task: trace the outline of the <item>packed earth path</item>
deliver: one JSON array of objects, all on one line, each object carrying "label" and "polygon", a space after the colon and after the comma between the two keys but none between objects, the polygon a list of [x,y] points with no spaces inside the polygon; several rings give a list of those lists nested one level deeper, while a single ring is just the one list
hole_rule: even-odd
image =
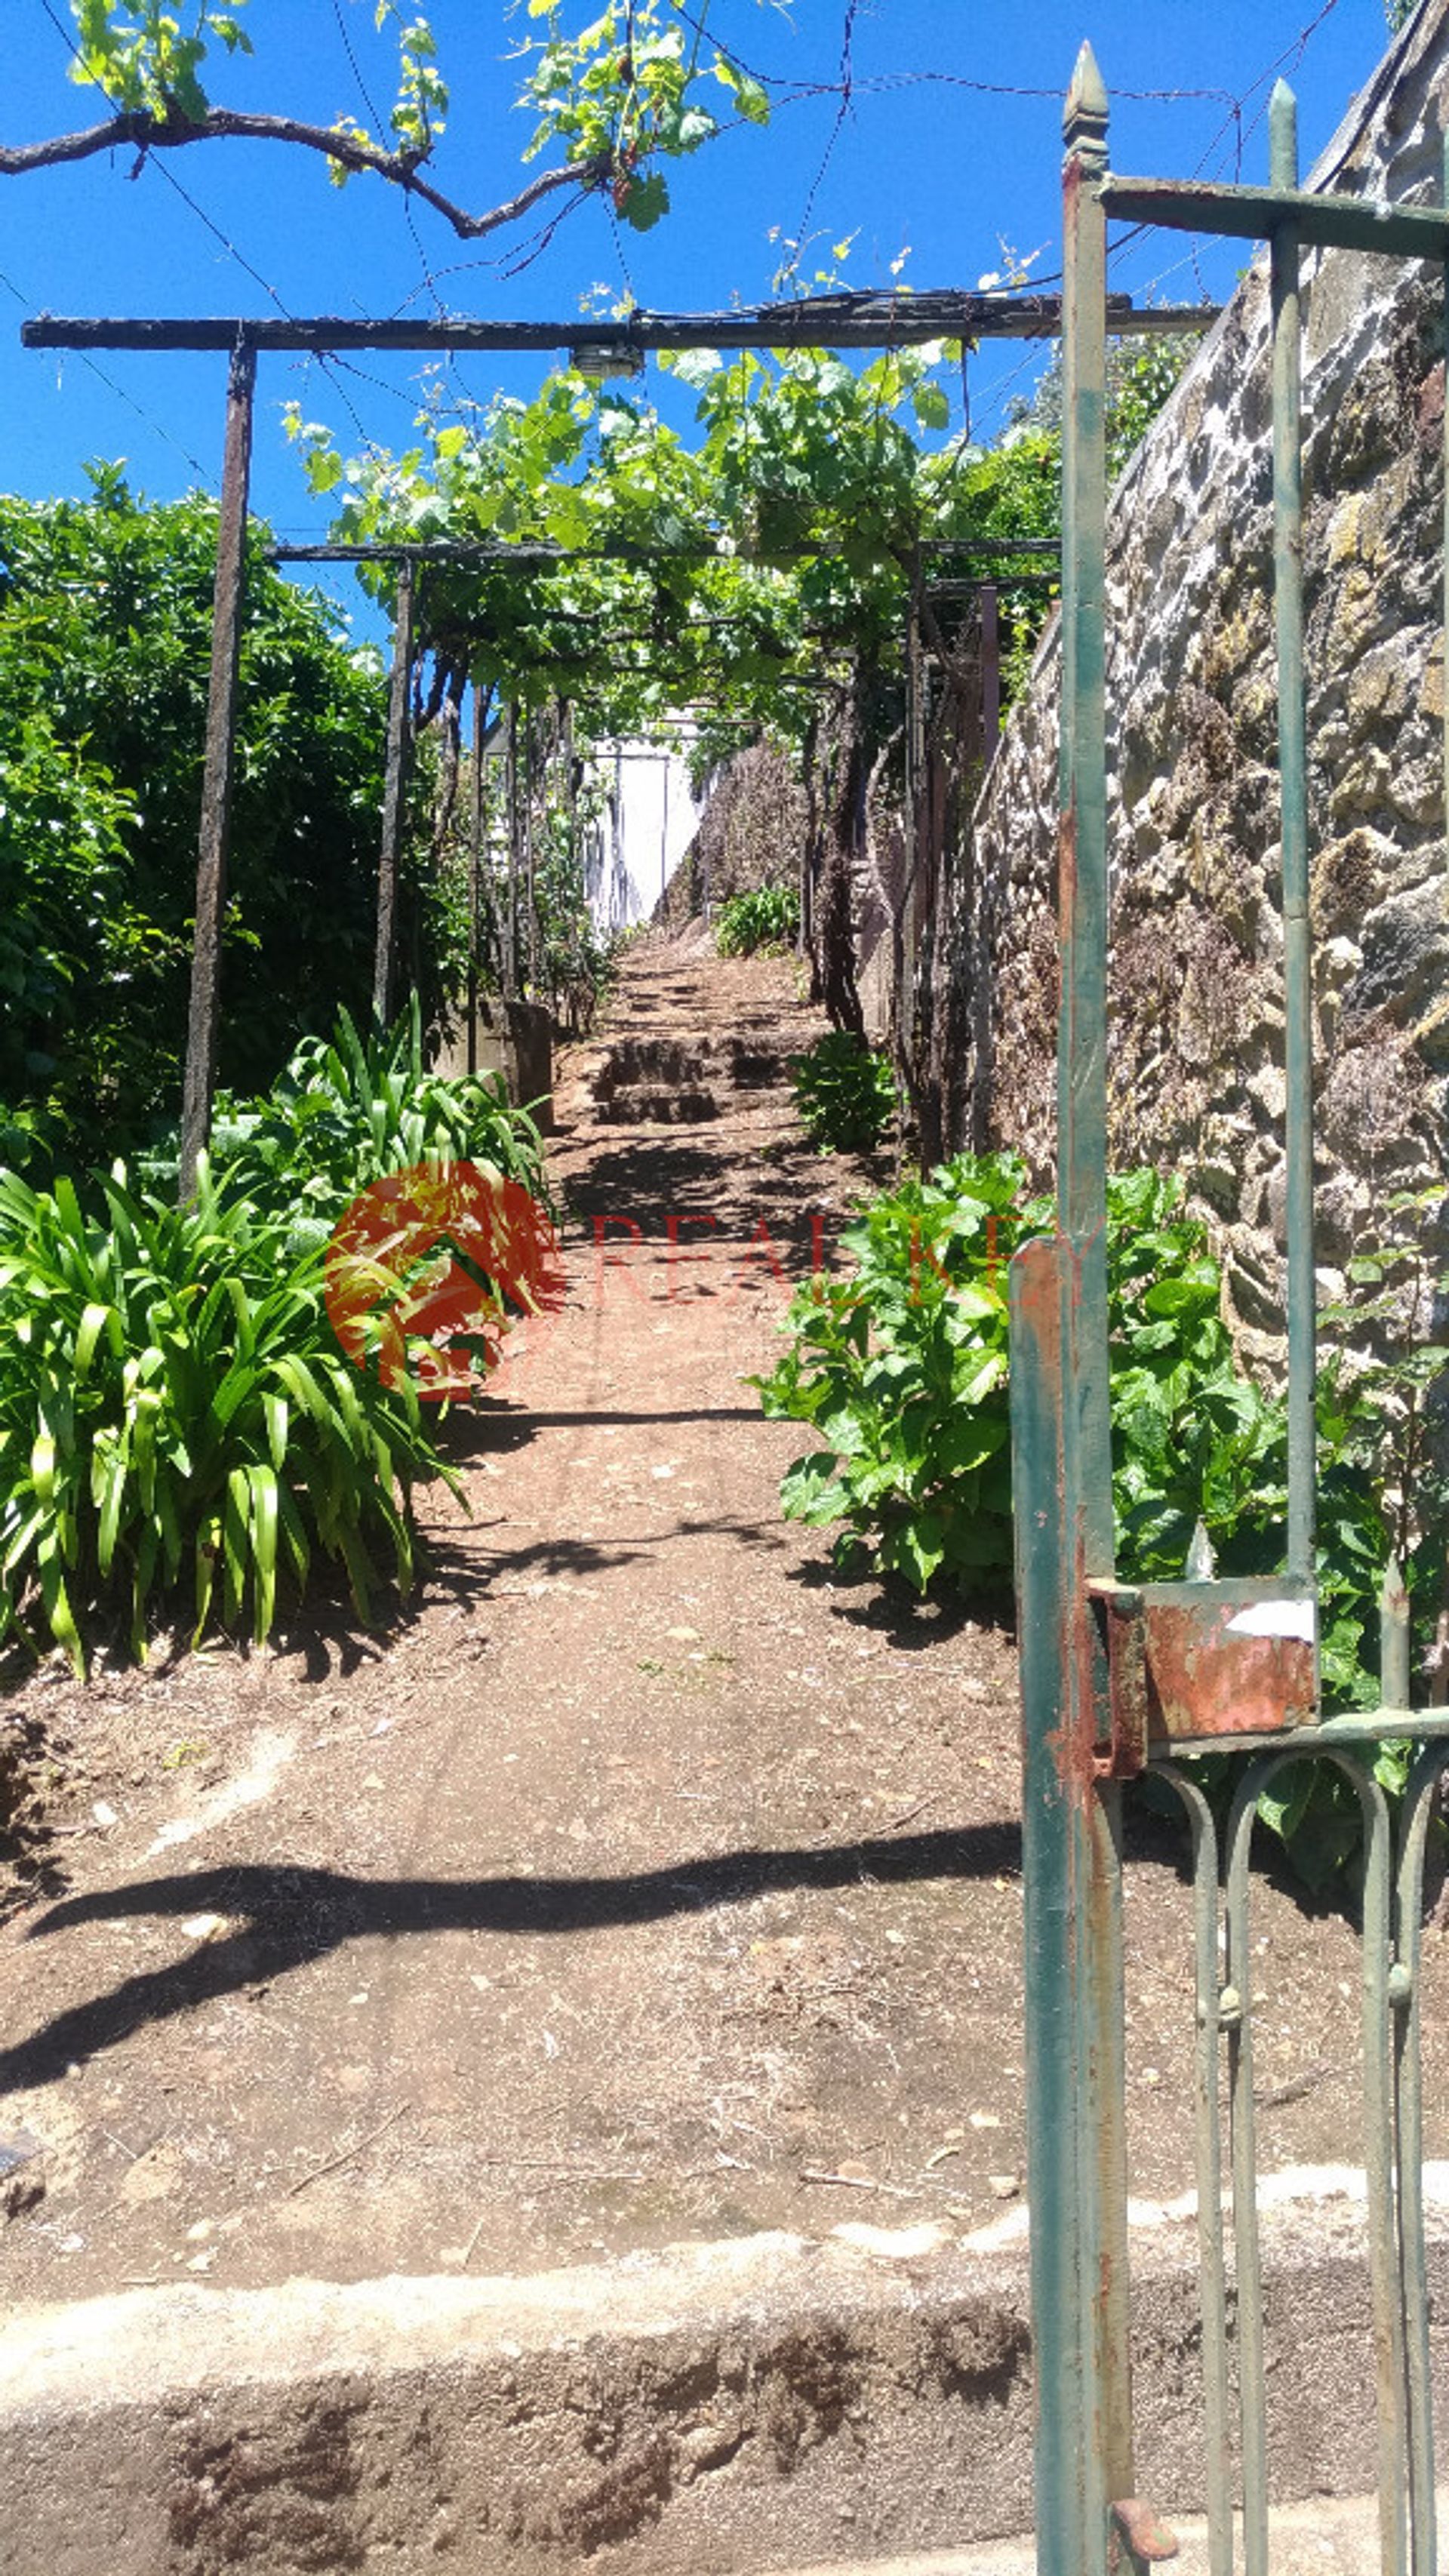
[{"label": "packed earth path", "polygon": [[[418,1597],[371,1637],[340,1609],[299,1622],[269,1651],[157,1652],[143,1672],[103,1659],[84,1688],[59,1664],[8,1676],[7,1722],[26,1728],[45,1797],[13,1873],[0,1945],[0,2237],[10,2298],[49,2300],[198,2276],[229,2285],[455,2271],[522,2272],[762,2229],[897,2231],[902,2250],[1020,2229],[1024,2163],[1015,1645],[1003,1613],[907,1599],[832,1574],[826,1539],[782,1520],[778,1478],[807,1441],[796,1425],[764,1421],[748,1376],[771,1366],[792,1281],[831,1257],[851,1202],[894,1170],[814,1154],[793,1117],[785,1058],[818,1031],[787,960],[719,961],[699,933],[630,950],[606,1029],[564,1062],[550,1172],[565,1213],[566,1308],[447,1429],[464,1497],[420,1496],[430,1564]],[[1357,1945],[1349,1923],[1265,1876],[1255,1902],[1265,1995],[1258,2051],[1265,2163],[1357,2162]],[[1143,1816],[1129,1878],[1129,2072],[1135,2189],[1167,2197],[1191,2183],[1191,1910],[1180,1836]],[[1449,2149],[1449,2033],[1443,1936],[1430,1933],[1425,2001],[1429,2155]]]}]

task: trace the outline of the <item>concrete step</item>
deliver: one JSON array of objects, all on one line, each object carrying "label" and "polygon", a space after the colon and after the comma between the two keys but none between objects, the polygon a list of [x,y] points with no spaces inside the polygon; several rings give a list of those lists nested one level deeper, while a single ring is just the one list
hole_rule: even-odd
[{"label": "concrete step", "polygon": [[[937,2225],[893,2231],[846,2223],[821,2242],[779,2235],[686,2246],[565,2272],[500,2280],[440,2277],[226,2289],[195,2282],[10,2313],[0,2326],[0,2566],[17,2576],[211,2576],[236,2564],[259,2576],[364,2568],[373,2576],[554,2576],[601,2561],[620,2576],[887,2576],[1030,2576],[1019,2534],[1030,2527],[1032,2395],[1025,2250],[1016,2214],[960,2243]],[[1361,2204],[1349,2188],[1309,2183],[1264,2209],[1270,2479],[1279,2502],[1368,2493],[1377,2471]],[[1138,2488],[1173,2523],[1204,2504],[1194,2224],[1175,2203],[1134,2226],[1132,2259]],[[1359,2576],[1331,2518],[1274,2563],[1274,2576]],[[1436,2314],[1449,2313],[1449,2236],[1436,2203],[1429,2269]],[[1435,2363],[1449,2398],[1449,2354],[1438,2337]]]},{"label": "concrete step", "polygon": [[[1382,2564],[1377,2498],[1321,2499],[1302,2505],[1277,2508],[1270,2516],[1270,2562],[1275,2576],[1381,2576]],[[903,2558],[836,2561],[827,2566],[781,2572],[781,2576],[1038,2576],[1034,2542],[1028,2538]],[[1207,2525],[1199,2516],[1174,2521],[1180,2555],[1169,2563],[1169,2576],[1209,2576]],[[1437,2497],[1440,2532],[1449,2530],[1449,2489]],[[1241,2564],[1241,2535],[1236,2563]]]}]

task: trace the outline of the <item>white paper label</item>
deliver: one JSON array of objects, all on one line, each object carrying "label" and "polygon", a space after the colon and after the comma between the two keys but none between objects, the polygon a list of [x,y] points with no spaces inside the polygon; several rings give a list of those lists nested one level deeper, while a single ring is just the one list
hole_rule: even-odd
[{"label": "white paper label", "polygon": [[1309,1599],[1278,1599],[1245,1606],[1230,1619],[1227,1633],[1247,1637],[1276,1637],[1295,1638],[1311,1646],[1315,1637],[1315,1604]]}]

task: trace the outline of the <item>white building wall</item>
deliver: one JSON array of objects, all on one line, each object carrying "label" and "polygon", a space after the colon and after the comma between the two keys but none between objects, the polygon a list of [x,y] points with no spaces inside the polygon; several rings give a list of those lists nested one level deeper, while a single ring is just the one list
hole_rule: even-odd
[{"label": "white building wall", "polygon": [[650,916],[695,833],[704,806],[691,793],[686,759],[681,752],[647,741],[623,741],[597,749],[592,774],[604,787],[608,802],[586,870],[587,894],[595,922],[602,931],[627,927]]}]

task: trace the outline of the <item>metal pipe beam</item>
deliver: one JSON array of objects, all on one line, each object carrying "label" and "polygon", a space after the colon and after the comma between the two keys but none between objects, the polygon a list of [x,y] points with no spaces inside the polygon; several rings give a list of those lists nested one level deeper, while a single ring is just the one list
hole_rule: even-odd
[{"label": "metal pipe beam", "polygon": [[[271,544],[264,553],[270,563],[398,561],[456,563],[499,569],[569,569],[582,564],[721,563],[767,567],[831,557],[840,549],[824,545],[727,551],[722,545],[654,547],[624,544],[573,550],[557,544],[479,540],[437,540],[417,542],[379,540],[360,543]],[[977,538],[922,538],[918,551],[981,562],[1012,558],[1060,557],[1057,539],[997,539]],[[910,579],[909,567],[901,567],[904,578]]]},{"label": "metal pipe beam", "polygon": [[[466,317],[378,320],[339,316],[268,318],[63,317],[42,313],[21,325],[24,347],[148,351],[230,351],[241,343],[260,351],[481,352],[565,351],[588,344],[633,353],[671,349],[848,348],[918,345],[940,338],[1054,339],[1061,330],[1061,299],[1051,295],[985,293],[945,290],[894,296],[844,294],[724,313],[672,314],[639,311],[601,327],[575,318],[525,323]],[[1108,317],[1111,332],[1130,335],[1202,331],[1216,318],[1216,305],[1134,308],[1129,296],[1111,298]]]},{"label": "metal pipe beam", "polygon": [[1413,208],[1374,198],[1297,190],[1271,185],[1268,189],[1108,175],[1103,183],[1103,201],[1108,217],[1165,228],[1268,241],[1285,223],[1294,227],[1304,247],[1344,249],[1444,261],[1449,255],[1449,215],[1443,208]]}]

